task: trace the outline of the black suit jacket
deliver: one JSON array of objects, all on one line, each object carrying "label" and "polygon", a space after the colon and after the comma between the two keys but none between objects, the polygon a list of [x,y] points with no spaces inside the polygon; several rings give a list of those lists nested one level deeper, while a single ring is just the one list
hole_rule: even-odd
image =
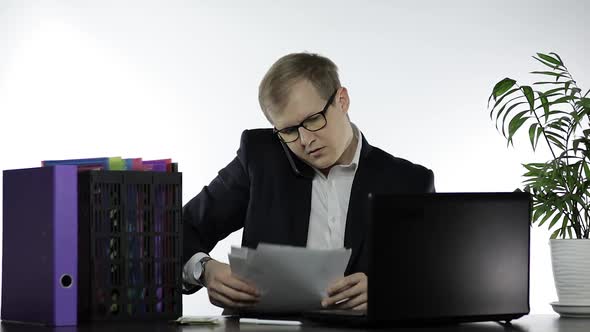
[{"label": "black suit jacket", "polygon": [[[242,246],[256,248],[259,242],[300,246],[306,247],[311,203],[312,181],[315,171],[289,151],[285,151],[272,129],[258,129],[243,131],[240,147],[234,160],[219,172],[217,177],[183,207],[183,264],[198,252],[209,253],[218,242],[243,226]],[[421,193],[434,191],[434,176],[432,171],[424,167],[396,157],[368,144],[363,135],[362,147],[358,166],[352,185],[346,223],[344,246],[352,249],[352,255],[346,270],[346,275],[358,272],[368,273],[367,214],[368,193]],[[285,153],[290,154],[300,174],[296,174]]]}]

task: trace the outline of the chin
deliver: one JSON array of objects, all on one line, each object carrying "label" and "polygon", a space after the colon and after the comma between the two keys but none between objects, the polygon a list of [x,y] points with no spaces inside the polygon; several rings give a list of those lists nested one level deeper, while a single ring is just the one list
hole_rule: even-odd
[{"label": "chin", "polygon": [[308,163],[312,165],[314,167],[320,170],[325,169],[331,167],[334,163],[335,162],[331,162],[326,158],[319,158],[321,159],[309,160],[308,159]]}]

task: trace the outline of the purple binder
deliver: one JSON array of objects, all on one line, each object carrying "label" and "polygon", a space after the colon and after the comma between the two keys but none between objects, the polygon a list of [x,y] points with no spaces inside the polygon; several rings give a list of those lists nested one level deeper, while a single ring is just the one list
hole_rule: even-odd
[{"label": "purple binder", "polygon": [[3,171],[3,242],[1,320],[46,324],[54,326],[77,325],[77,241],[78,232],[77,189],[77,166],[52,166],[48,167]]}]

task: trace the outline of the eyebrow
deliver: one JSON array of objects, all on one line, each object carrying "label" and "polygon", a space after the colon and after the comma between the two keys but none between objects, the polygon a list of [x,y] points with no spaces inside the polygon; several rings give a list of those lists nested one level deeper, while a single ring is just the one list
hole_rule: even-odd
[{"label": "eyebrow", "polygon": [[316,112],[310,114],[303,118],[304,119],[300,121],[293,125],[285,127],[282,129],[279,130],[284,130],[292,128],[297,127],[303,123],[306,120],[312,116],[322,112],[323,110]]},{"label": "eyebrow", "polygon": [[325,111],[329,105],[333,103],[335,97],[338,90],[339,89],[336,89],[333,94],[329,97],[323,109],[317,112],[312,113],[303,118],[304,119],[300,121],[296,124],[289,126],[285,127],[282,129],[279,130],[283,130],[299,126],[300,125],[306,120],[310,117],[316,114],[321,113]]}]

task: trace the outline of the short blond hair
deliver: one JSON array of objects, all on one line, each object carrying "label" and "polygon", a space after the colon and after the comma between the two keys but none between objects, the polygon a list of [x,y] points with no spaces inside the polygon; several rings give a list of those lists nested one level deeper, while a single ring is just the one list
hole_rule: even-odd
[{"label": "short blond hair", "polygon": [[337,67],[330,59],[316,54],[304,52],[305,53],[294,53],[283,56],[272,65],[263,78],[259,86],[259,104],[266,118],[272,123],[270,113],[276,114],[280,114],[288,102],[288,97],[292,86],[296,83],[303,79],[307,80],[314,86],[321,97],[327,99],[333,94],[335,90],[341,87]]}]

